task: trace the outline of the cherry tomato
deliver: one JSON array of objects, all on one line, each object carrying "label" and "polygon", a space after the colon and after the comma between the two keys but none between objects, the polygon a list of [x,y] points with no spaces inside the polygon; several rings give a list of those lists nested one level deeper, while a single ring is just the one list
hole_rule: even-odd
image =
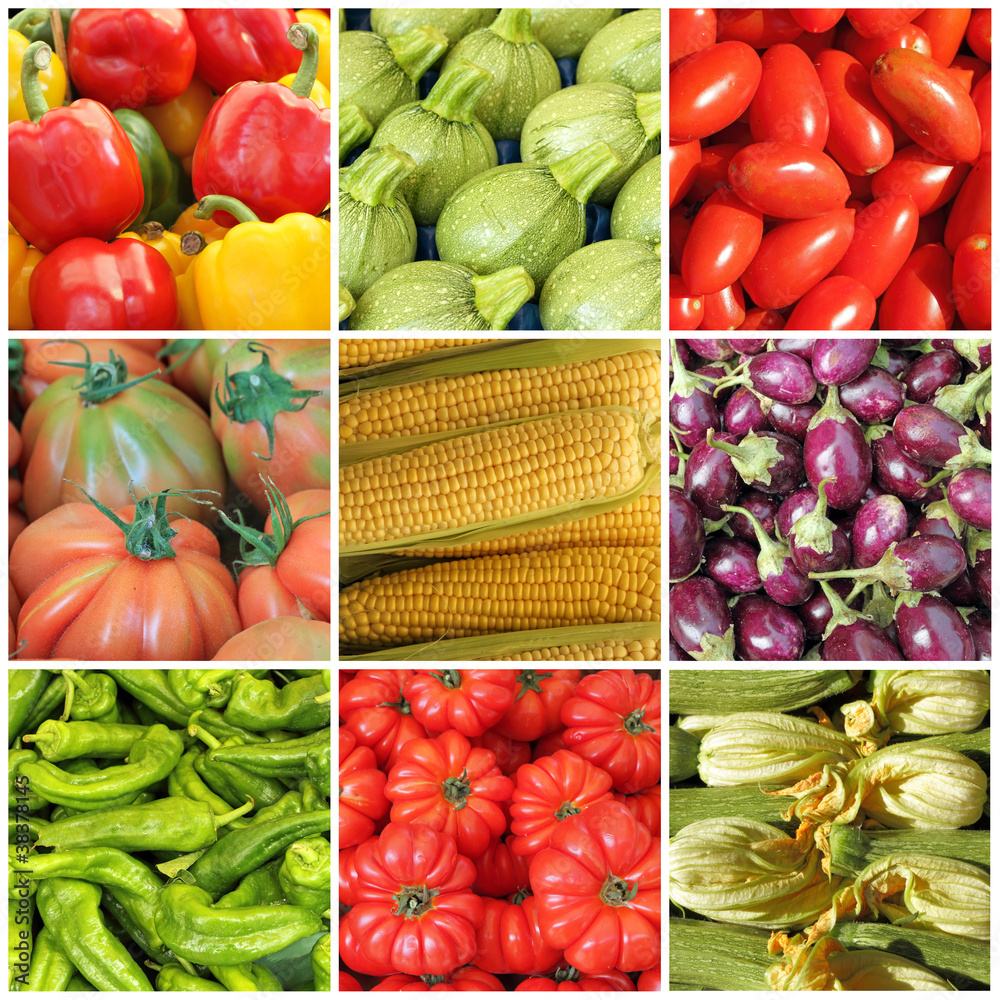
[{"label": "cherry tomato", "polygon": [[906,194],[913,198],[920,216],[925,216],[944,206],[957,194],[970,170],[969,165],[942,159],[920,145],[910,145],[896,151],[891,161],[872,177],[871,190],[876,199],[889,194]]},{"label": "cherry tomato", "polygon": [[848,10],[847,17],[854,29],[863,37],[872,38],[883,36],[909,22],[923,10],[918,8],[862,8]]},{"label": "cherry tomato", "polygon": [[681,273],[688,288],[693,294],[718,293],[739,278],[756,253],[760,245],[763,231],[762,213],[749,206],[733,191],[727,188],[720,188],[707,199],[695,219],[684,248]]},{"label": "cherry tomato", "polygon": [[700,141],[696,139],[688,142],[675,143],[670,141],[668,156],[668,173],[670,198],[669,207],[673,209],[687,193],[697,178],[701,159],[701,148]]},{"label": "cherry tomato", "polygon": [[991,153],[991,73],[988,73],[973,89],[971,96],[979,117],[982,133],[982,142],[980,155]]},{"label": "cherry tomato", "polygon": [[910,255],[917,235],[919,219],[915,202],[907,195],[886,195],[856,214],[853,239],[847,251],[831,272],[833,276],[848,276],[863,284],[875,298],[882,294]]},{"label": "cherry tomato", "polygon": [[842,276],[824,278],[800,299],[785,324],[785,330],[870,330],[875,317],[876,309],[875,299],[870,290],[854,278]]},{"label": "cherry tomato", "polygon": [[718,24],[717,37],[719,41],[740,40],[756,48],[765,48],[778,43],[792,41],[802,33],[802,28],[786,10],[776,9],[740,9],[719,8],[717,12]]},{"label": "cherry tomato", "polygon": [[932,60],[910,49],[895,49],[881,55],[871,69],[872,89],[877,99],[912,140],[946,158],[962,162],[971,162],[978,154],[981,142],[981,133],[978,116],[970,97],[950,73]]},{"label": "cherry tomato", "polygon": [[931,43],[931,57],[940,64],[946,66],[952,62],[963,40],[971,14],[971,8],[938,8],[926,9],[911,22],[926,33]]},{"label": "cherry tomato", "polygon": [[953,272],[952,287],[956,308],[966,330],[991,330],[991,235],[976,234],[968,237],[960,243],[956,250]]},{"label": "cherry tomato", "polygon": [[689,55],[715,44],[716,40],[716,14],[714,8],[670,8],[669,19],[669,55],[670,69],[673,70],[678,63]]},{"label": "cherry tomato", "polygon": [[698,328],[704,314],[704,303],[703,296],[693,296],[685,285],[683,280],[679,275],[670,274],[669,329],[682,330],[693,330]]},{"label": "cherry tomato", "polygon": [[760,248],[741,279],[745,291],[757,306],[768,309],[780,309],[795,302],[827,275],[843,255],[850,243],[854,229],[854,210],[838,209],[812,219],[784,223],[776,226],[764,236]]},{"label": "cherry tomato", "polygon": [[754,308],[747,311],[745,320],[737,329],[742,330],[782,330],[784,326],[784,320],[780,313],[774,310],[769,310]]},{"label": "cherry tomato", "polygon": [[808,33],[820,33],[826,31],[835,26],[845,12],[845,8],[831,8],[829,9],[790,9],[789,12],[794,20]]},{"label": "cherry tomato", "polygon": [[700,328],[704,330],[736,330],[744,320],[746,314],[743,291],[739,280],[716,293],[704,295],[704,316]]},{"label": "cherry tomato", "polygon": [[670,139],[680,141],[704,138],[732,123],[747,109],[761,77],[761,63],[758,55],[749,45],[740,41],[726,41],[701,50],[690,56],[670,73]]},{"label": "cherry tomato", "polygon": [[991,234],[991,154],[986,154],[974,165],[956,197],[950,212],[946,226],[944,243],[950,253],[954,253],[959,243],[968,236],[975,234]]},{"label": "cherry tomato", "polygon": [[850,189],[842,170],[829,156],[808,146],[782,142],[765,142],[748,145],[733,157],[729,169],[729,181],[744,201],[758,210],[782,219],[806,219],[821,215],[843,206],[850,194]]},{"label": "cherry tomato", "polygon": [[966,40],[975,55],[986,62],[991,63],[991,8],[983,8],[973,12],[970,19],[966,35]]},{"label": "cherry tomato", "polygon": [[849,174],[867,175],[885,166],[892,158],[894,148],[890,116],[878,102],[871,89],[869,75],[861,64],[847,53],[832,49],[821,52],[816,61],[816,69],[828,103],[830,118],[830,128],[826,152]]},{"label": "cherry tomato", "polygon": [[821,151],[826,144],[830,121],[826,98],[812,62],[803,50],[792,44],[771,45],[762,58],[762,77],[749,108],[751,134],[757,143],[771,140],[804,144]]},{"label": "cherry tomato", "polygon": [[951,300],[952,282],[952,258],[942,244],[928,244],[913,252],[890,284],[882,298],[878,316],[880,330],[951,330],[956,310]]}]

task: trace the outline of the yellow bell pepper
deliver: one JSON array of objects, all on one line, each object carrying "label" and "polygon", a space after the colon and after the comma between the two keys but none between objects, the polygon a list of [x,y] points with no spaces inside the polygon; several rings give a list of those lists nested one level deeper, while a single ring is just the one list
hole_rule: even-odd
[{"label": "yellow bell pepper", "polygon": [[202,219],[194,216],[199,204],[195,203],[183,211],[171,228],[171,232],[182,236],[187,232],[192,230],[201,234],[207,243],[223,239],[228,232],[228,228],[217,224],[213,219]]},{"label": "yellow bell pepper", "polygon": [[[317,80],[313,84],[309,95],[310,99],[321,108],[332,108],[332,97],[327,87]],[[297,74],[287,74],[279,79],[279,83],[290,87]]]},{"label": "yellow bell pepper", "polygon": [[[24,54],[30,43],[24,35],[17,31],[8,29],[8,121],[26,121],[29,117],[22,97],[20,75]],[[49,108],[61,106],[65,98],[66,90],[66,73],[60,58],[53,52],[49,68],[39,72],[38,77],[44,97]]]},{"label": "yellow bell pepper", "polygon": [[[140,113],[150,121],[168,151],[173,152],[183,161],[193,153],[203,125],[216,99],[208,85],[198,77],[194,75],[187,90],[177,98],[164,104],[141,108]],[[190,173],[189,160],[186,169]]]},{"label": "yellow bell pepper", "polygon": [[189,270],[200,317],[205,329],[244,331],[277,330],[330,330],[330,270],[331,238],[330,221],[303,213],[290,213],[271,223],[260,222],[252,212],[232,197],[213,195],[202,199],[196,214],[205,217],[216,211],[230,212],[238,221],[222,241],[211,242],[198,254]]},{"label": "yellow bell pepper", "polygon": [[13,330],[34,330],[28,294],[31,274],[37,265],[45,256],[42,252],[31,246],[18,234],[8,234],[8,246],[9,328]]},{"label": "yellow bell pepper", "polygon": [[296,18],[298,22],[311,24],[316,30],[319,37],[319,61],[316,79],[326,87],[328,93],[331,88],[331,68],[332,26],[330,17],[320,9],[303,9],[296,12]]},{"label": "yellow bell pepper", "polygon": [[185,272],[193,261],[194,257],[183,253],[181,247],[181,236],[171,231],[165,231],[161,224],[154,222],[144,223],[139,232],[123,232],[115,239],[137,239],[156,249],[166,260],[175,276],[179,276]]}]

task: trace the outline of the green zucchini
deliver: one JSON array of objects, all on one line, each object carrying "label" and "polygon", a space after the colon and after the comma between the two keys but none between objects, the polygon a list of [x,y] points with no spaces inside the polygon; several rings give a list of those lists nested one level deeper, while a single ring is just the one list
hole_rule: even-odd
[{"label": "green zucchini", "polygon": [[406,33],[385,38],[371,32],[354,31],[346,32],[339,39],[339,102],[356,104],[375,129],[393,109],[417,100],[419,79],[447,49],[447,38],[433,26],[420,26]]},{"label": "green zucchini", "polygon": [[477,106],[476,113],[495,140],[518,140],[525,120],[532,107],[561,88],[561,80],[554,60],[546,48],[536,41],[531,29],[531,9],[507,8],[501,10],[494,22],[487,28],[473,32],[457,43],[444,61],[443,70],[447,70],[455,60],[462,58],[492,73],[493,82]]},{"label": "green zucchini", "polygon": [[376,145],[390,143],[409,154],[416,163],[416,168],[403,182],[400,188],[418,225],[434,225],[449,197],[469,179],[497,165],[497,150],[489,132],[473,113],[475,106],[490,84],[493,75],[461,58],[450,63],[424,101],[406,105],[390,113],[379,127],[373,140]]},{"label": "green zucchini", "polygon": [[661,104],[659,92],[637,94],[625,87],[608,83],[594,83],[565,88],[545,99],[529,113],[521,133],[520,148],[522,162],[540,165],[552,164],[600,140],[606,141],[621,161],[621,166],[603,180],[591,196],[591,201],[610,206],[624,184],[637,169],[660,152]]},{"label": "green zucchini", "polygon": [[370,287],[358,303],[349,323],[352,330],[504,330],[514,313],[534,295],[534,286],[528,273],[522,267],[512,267],[481,277],[466,267],[437,261],[422,261],[403,265],[384,275]]},{"label": "green zucchini", "polygon": [[416,166],[411,158],[391,145],[381,147],[369,147],[352,165],[341,170],[339,182],[339,210],[340,282],[357,300],[377,278],[401,264],[413,261],[416,254],[416,227],[406,202],[398,193],[399,184]]},{"label": "green zucchini", "polygon": [[610,223],[612,237],[647,243],[655,249],[661,245],[661,155],[657,155],[634,173],[625,184],[615,200]]},{"label": "green zucchini", "polygon": [[596,33],[585,48],[578,63],[576,83],[611,82],[642,92],[661,90],[661,13],[659,7],[635,11],[616,19]]},{"label": "green zucchini", "polygon": [[374,131],[371,124],[356,104],[341,104],[339,108],[339,163],[341,164],[355,148],[371,139]]},{"label": "green zucchini", "polygon": [[513,163],[496,167],[467,181],[447,202],[438,220],[435,239],[441,260],[464,265],[479,273],[491,273],[513,266],[524,266],[539,289],[559,262],[583,246],[586,236],[586,204],[591,193],[603,179],[619,166],[619,160],[606,142],[595,142],[589,147],[547,167]]},{"label": "green zucchini", "polygon": [[449,49],[470,32],[487,27],[496,17],[499,12],[498,8],[372,8],[370,19],[372,30],[383,37],[404,33],[422,25],[432,25],[446,36]]},{"label": "green zucchini", "polygon": [[355,300],[349,291],[343,285],[339,285],[339,322],[342,322],[350,316],[356,305]]},{"label": "green zucchini", "polygon": [[539,307],[543,327],[547,330],[607,330],[624,331],[661,329],[661,258],[646,245],[631,240],[613,239],[589,245],[573,253],[555,268],[543,287]]},{"label": "green zucchini", "polygon": [[531,26],[536,39],[547,48],[554,59],[567,58],[578,58],[593,35],[613,19],[621,15],[621,9],[596,9],[568,7],[564,8],[531,8]]},{"label": "green zucchini", "polygon": [[346,30],[346,18],[345,14],[344,9],[339,9],[339,31],[342,32]]}]

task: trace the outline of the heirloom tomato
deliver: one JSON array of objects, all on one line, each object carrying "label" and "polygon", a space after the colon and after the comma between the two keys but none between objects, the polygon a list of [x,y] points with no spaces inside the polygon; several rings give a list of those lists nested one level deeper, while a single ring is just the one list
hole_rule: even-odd
[{"label": "heirloom tomato", "polygon": [[222,447],[226,467],[237,487],[247,495],[259,511],[264,512],[268,507],[261,476],[273,481],[286,495],[308,489],[330,489],[330,342],[302,339],[290,339],[265,342],[245,341],[230,348],[216,364],[211,402],[211,426]]},{"label": "heirloom tomato", "polygon": [[635,987],[631,979],[620,971],[610,971],[593,976],[585,974],[571,967],[561,967],[551,977],[526,979],[515,987],[515,991],[598,992],[614,992],[635,991]]},{"label": "heirloom tomato", "polygon": [[559,826],[547,847],[531,860],[530,873],[531,886],[537,900],[543,935],[548,945],[565,950],[565,958],[575,969],[592,974],[613,970],[632,972],[650,968],[660,960],[661,886],[660,838],[654,838],[623,804],[610,801],[598,803]]},{"label": "heirloom tomato", "polygon": [[410,704],[413,715],[432,733],[440,733],[453,728],[466,737],[480,736],[497,723],[514,703],[516,671],[503,669],[463,670],[445,669],[440,671],[428,670],[416,670],[403,681],[403,693]]},{"label": "heirloom tomato", "polygon": [[561,727],[560,708],[572,694],[580,677],[580,670],[539,670],[527,668],[517,672],[514,704],[492,728],[498,733],[516,740],[533,741]]},{"label": "heirloom tomato", "polygon": [[661,714],[660,682],[643,673],[637,674],[631,670],[608,670],[586,676],[578,686],[574,696],[563,707],[562,720],[567,729],[563,738],[572,751],[610,774],[616,791],[632,793],[657,785],[660,779]]},{"label": "heirloom tomato", "polygon": [[660,836],[661,824],[661,785],[641,791],[633,795],[625,795],[621,793],[614,793],[614,799],[625,805],[636,818],[648,828],[654,837]]},{"label": "heirloom tomato", "polygon": [[[339,954],[342,961],[354,971],[365,975],[378,976],[386,976],[395,973],[394,966],[387,960],[379,962],[369,959],[362,947],[357,935],[351,929],[349,919],[349,912],[341,920],[339,927]],[[378,838],[371,838],[377,842]]]},{"label": "heirloom tomato", "polygon": [[309,661],[329,661],[331,649],[331,631],[329,622],[310,620],[295,616],[282,616],[268,619],[245,629],[226,643],[212,659],[219,660],[275,661],[282,660]]},{"label": "heirloom tomato", "polygon": [[475,966],[469,965],[440,976],[415,976],[399,973],[388,976],[371,988],[371,992],[386,991],[426,992],[424,991],[499,992],[504,990],[503,983],[493,975]]},{"label": "heirloom tomato", "polygon": [[505,840],[497,839],[491,841],[484,852],[473,860],[475,865],[477,874],[473,889],[484,897],[500,898],[529,890],[528,860],[512,851],[513,836],[508,836]]},{"label": "heirloom tomato", "polygon": [[228,571],[219,560],[220,546],[214,534],[200,523],[182,517],[170,522],[165,508],[166,494],[149,495],[115,512],[96,502],[64,504],[36,520],[20,535],[11,553],[11,578],[23,605],[18,620],[18,639],[24,641],[23,658],[66,658],[86,660],[210,659],[241,627],[235,604],[235,587]]},{"label": "heirloom tomato", "polygon": [[562,823],[598,802],[612,800],[612,778],[607,772],[583,759],[576,753],[562,749],[519,768],[510,808],[511,831],[515,836],[512,846],[514,853],[521,856],[533,856],[548,845],[554,832]]},{"label": "heirloom tomato", "polygon": [[[31,522],[62,504],[78,500],[77,485],[110,508],[128,504],[130,486],[152,492],[210,490],[222,497],[227,484],[220,451],[204,411],[175,387],[154,379],[132,378],[123,361],[95,362],[52,383],[27,409],[22,427],[23,451],[20,461],[26,514]],[[203,522],[215,517],[211,504],[198,503],[179,493],[169,498],[167,508]]]},{"label": "heirloom tomato", "polygon": [[346,972],[339,971],[339,987],[340,991],[361,991],[362,987],[358,980]]},{"label": "heirloom tomato", "polygon": [[341,850],[355,846],[366,840],[373,834],[377,823],[389,811],[389,803],[384,792],[387,776],[377,768],[374,753],[367,747],[358,747],[353,733],[342,727],[339,732],[339,843]]},{"label": "heirloom tomato", "polygon": [[499,837],[505,830],[507,821],[501,805],[511,797],[514,782],[501,774],[492,752],[471,746],[469,740],[456,730],[449,730],[434,739],[415,739],[404,746],[389,774],[384,793],[392,804],[390,815],[392,821],[426,825],[455,837],[459,853],[475,858],[484,851],[492,838]]},{"label": "heirloom tomato", "polygon": [[9,419],[9,434],[8,467],[9,469],[16,465],[19,459],[22,445],[20,434],[14,425]]},{"label": "heirloom tomato", "polygon": [[213,375],[216,364],[229,348],[240,342],[240,338],[190,338],[170,341],[158,351],[158,356],[163,358],[165,364],[181,363],[170,372],[174,383],[207,411],[215,384]]},{"label": "heirloom tomato", "polygon": [[402,683],[412,670],[365,670],[346,683],[339,693],[339,714],[344,720],[344,726],[356,736],[359,744],[372,748],[379,766],[388,770],[395,764],[402,746],[410,740],[427,736],[427,730],[412,714],[409,704],[402,695]]},{"label": "heirloom tomato", "polygon": [[554,970],[562,957],[562,952],[546,943],[539,925],[536,897],[529,895],[519,902],[496,899],[484,900],[484,922],[477,932],[477,955],[475,960],[478,967],[488,972],[499,974],[541,974]]},{"label": "heirloom tomato", "polygon": [[523,764],[531,761],[531,746],[529,742],[511,739],[499,734],[495,728],[486,731],[482,736],[470,737],[470,741],[473,747],[479,747],[487,749],[495,755],[497,765],[503,775],[511,776]]},{"label": "heirloom tomato", "polygon": [[[361,901],[352,908],[346,919],[357,950],[366,962],[413,975],[443,975],[473,960],[476,952],[475,931],[484,919],[483,901],[470,890],[476,872],[471,861],[458,853],[454,838],[422,824],[389,822],[374,845],[360,844],[354,860],[358,874],[357,895]],[[358,971],[367,971],[344,954],[345,962]]]},{"label": "heirloom tomato", "polygon": [[[354,861],[359,844],[346,848],[341,847],[339,851],[339,889],[338,898],[340,903],[348,907],[355,905],[358,901],[357,894],[357,884],[358,876]],[[378,837],[372,836],[362,843],[377,843]]]}]

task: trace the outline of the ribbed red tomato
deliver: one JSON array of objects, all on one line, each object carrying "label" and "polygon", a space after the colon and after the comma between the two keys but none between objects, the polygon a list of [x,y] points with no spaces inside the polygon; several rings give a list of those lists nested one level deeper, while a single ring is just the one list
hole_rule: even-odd
[{"label": "ribbed red tomato", "polygon": [[570,967],[562,966],[549,977],[537,977],[524,980],[515,987],[515,991],[574,992],[621,992],[630,991],[634,992],[636,988],[631,979],[620,971],[611,971],[591,976]]},{"label": "ribbed red tomato", "polygon": [[493,839],[482,854],[472,859],[476,868],[476,879],[472,888],[483,897],[502,898],[529,889],[528,860],[512,851],[513,836],[509,835],[504,839]]},{"label": "ribbed red tomato", "polygon": [[388,976],[371,988],[372,992],[387,991],[424,992],[428,991],[497,992],[505,990],[503,983],[493,975],[476,966],[466,966],[440,976],[423,975],[418,977],[399,973]]},{"label": "ribbed red tomato", "polygon": [[484,922],[477,932],[477,945],[476,966],[488,972],[502,974],[543,974],[554,970],[562,957],[562,951],[546,943],[538,919],[537,900],[532,895],[523,898],[513,895],[510,900],[484,899]]},{"label": "ribbed red tomato", "polygon": [[448,730],[435,739],[415,739],[404,746],[389,774],[384,794],[392,804],[390,814],[392,821],[426,825],[455,837],[459,853],[475,858],[484,851],[491,840],[504,832],[507,820],[501,805],[511,798],[514,786],[512,781],[501,774],[492,752],[471,746],[469,740],[456,730]]},{"label": "ribbed red tomato", "polygon": [[659,785],[632,795],[625,795],[621,793],[615,793],[614,800],[623,803],[630,810],[637,820],[647,826],[654,837],[661,836],[661,786]]},{"label": "ribbed red tomato", "polygon": [[342,726],[339,731],[339,843],[341,850],[356,846],[369,838],[374,832],[377,823],[389,810],[389,803],[384,794],[386,775],[377,768],[373,752],[368,747],[359,747],[353,734]]},{"label": "ribbed red tomato", "polygon": [[410,704],[414,716],[433,734],[455,729],[467,737],[479,736],[496,724],[514,703],[516,671],[512,670],[464,670],[446,669],[442,670],[417,670],[404,680],[403,693]]},{"label": "ribbed red tomato", "polygon": [[344,720],[344,725],[357,737],[359,744],[373,748],[379,766],[388,770],[396,761],[401,748],[408,740],[427,736],[427,730],[412,714],[408,703],[402,695],[402,685],[411,670],[368,670],[360,672],[339,691],[339,714]]},{"label": "ribbed red tomato", "polygon": [[620,802],[601,802],[563,824],[555,832],[549,845],[530,862],[531,887],[537,899],[543,937],[552,947],[564,949],[567,962],[580,971],[593,974],[613,970],[629,972],[651,968],[660,959],[661,887],[660,843]]},{"label": "ribbed red tomato", "polygon": [[570,749],[609,774],[617,791],[633,793],[660,783],[661,713],[660,682],[643,673],[637,674],[631,670],[608,670],[588,675],[578,685],[575,695],[563,707],[562,720],[567,729],[563,737]]},{"label": "ribbed red tomato", "polygon": [[561,707],[571,696],[580,677],[580,670],[560,670],[542,671],[528,668],[517,672],[514,704],[493,727],[494,731],[515,740],[531,742],[561,727],[560,715]]},{"label": "ribbed red tomato", "polygon": [[296,616],[285,615],[267,619],[243,630],[223,645],[212,659],[228,661],[264,662],[285,660],[296,661],[320,661],[329,660],[331,648],[331,628],[328,622],[306,619]]}]

